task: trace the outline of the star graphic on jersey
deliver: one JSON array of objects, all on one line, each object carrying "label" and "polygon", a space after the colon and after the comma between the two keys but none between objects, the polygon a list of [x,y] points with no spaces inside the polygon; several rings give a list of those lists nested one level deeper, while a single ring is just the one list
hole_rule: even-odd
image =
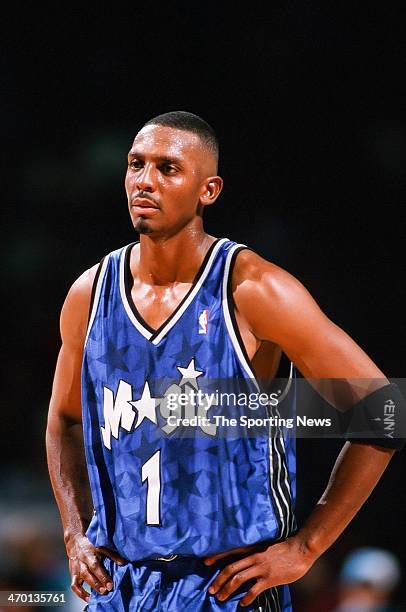
[{"label": "star graphic on jersey", "polygon": [[196,480],[199,476],[202,470],[190,473],[179,463],[178,470],[178,475],[167,483],[174,490],[174,494],[177,493],[179,497],[179,501],[182,506],[187,509],[191,502],[190,498],[191,494],[201,497],[201,494],[196,485]]},{"label": "star graphic on jersey", "polygon": [[105,365],[106,365],[107,373],[109,378],[116,370],[120,370],[126,372],[130,372],[125,361],[124,357],[126,353],[130,348],[129,344],[120,348],[116,347],[109,338],[107,345],[107,351],[102,355],[95,360]]},{"label": "star graphic on jersey", "polygon": [[177,368],[181,374],[182,378],[178,386],[188,383],[196,389],[198,389],[198,384],[196,379],[203,374],[203,371],[199,371],[195,369],[194,358],[192,358],[187,367],[188,368],[183,368],[177,365]]},{"label": "star graphic on jersey", "polygon": [[138,413],[138,417],[134,430],[138,428],[146,417],[148,419],[153,423],[157,424],[156,408],[156,398],[152,398],[150,392],[149,386],[146,380],[144,387],[141,398],[135,401],[129,401],[130,404],[135,407]]},{"label": "star graphic on jersey", "polygon": [[199,340],[193,343],[191,338],[184,336],[176,340],[176,345],[174,341],[173,350],[167,353],[177,361],[184,361],[185,357],[191,355],[196,354],[203,343],[201,336],[199,336]]},{"label": "star graphic on jersey", "polygon": [[237,518],[237,514],[241,512],[241,506],[242,505],[238,504],[227,506],[223,503],[223,507],[225,511],[224,514],[224,520],[227,526],[230,528],[242,529],[242,525],[241,521]]},{"label": "star graphic on jersey", "polygon": [[139,438],[137,446],[134,450],[129,451],[130,456],[138,458],[142,464],[154,454],[160,447],[161,435],[161,431],[157,428],[147,428],[145,427],[140,430],[139,434]]}]

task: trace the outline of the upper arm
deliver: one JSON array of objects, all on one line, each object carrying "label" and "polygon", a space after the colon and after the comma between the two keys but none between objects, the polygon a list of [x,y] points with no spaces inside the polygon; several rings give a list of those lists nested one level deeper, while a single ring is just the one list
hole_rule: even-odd
[{"label": "upper arm", "polygon": [[255,337],[261,340],[269,340],[279,345],[306,378],[315,379],[337,378],[354,379],[384,379],[384,375],[368,356],[349,335],[331,321],[321,309],[305,287],[294,277],[284,270],[249,251],[242,251],[237,258],[233,280],[234,300],[237,308],[246,321]]},{"label": "upper arm", "polygon": [[96,265],[83,273],[74,283],[67,295],[61,311],[60,326],[62,344],[57,361],[53,384],[49,413],[49,418],[56,416],[63,416],[75,422],[81,422],[82,417],[81,410],[81,371],[84,345],[87,329],[92,288],[98,265]]}]

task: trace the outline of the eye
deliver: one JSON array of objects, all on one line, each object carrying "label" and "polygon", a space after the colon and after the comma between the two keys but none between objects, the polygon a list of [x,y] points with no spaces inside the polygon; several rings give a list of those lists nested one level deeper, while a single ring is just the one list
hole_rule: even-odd
[{"label": "eye", "polygon": [[134,159],[128,164],[129,168],[135,169],[139,169],[142,167],[142,163],[140,160]]},{"label": "eye", "polygon": [[177,172],[177,168],[173,165],[169,163],[165,163],[160,166],[160,170],[165,174],[174,174]]}]

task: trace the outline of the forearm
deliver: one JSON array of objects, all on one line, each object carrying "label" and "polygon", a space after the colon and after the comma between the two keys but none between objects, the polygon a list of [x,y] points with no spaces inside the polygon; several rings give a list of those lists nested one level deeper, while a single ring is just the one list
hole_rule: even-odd
[{"label": "forearm", "polygon": [[46,442],[48,466],[52,486],[61,517],[63,527],[65,543],[76,534],[85,532],[92,516],[93,507],[87,473],[83,443],[82,428],[81,424],[73,423],[62,417],[56,416],[49,419],[46,435]]},{"label": "forearm", "polygon": [[328,485],[322,497],[296,536],[302,545],[315,560],[334,543],[362,506],[373,490],[387,466],[394,451],[378,447],[359,444],[351,444],[347,442],[341,452],[332,471]]}]

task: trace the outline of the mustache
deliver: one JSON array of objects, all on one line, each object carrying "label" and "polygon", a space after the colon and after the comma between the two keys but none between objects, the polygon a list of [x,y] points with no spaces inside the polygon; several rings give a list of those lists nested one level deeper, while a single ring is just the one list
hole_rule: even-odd
[{"label": "mustache", "polygon": [[159,202],[157,201],[147,193],[145,191],[139,190],[132,198],[132,202],[133,202],[137,199],[142,199],[150,201],[153,204],[157,207],[160,207]]}]

